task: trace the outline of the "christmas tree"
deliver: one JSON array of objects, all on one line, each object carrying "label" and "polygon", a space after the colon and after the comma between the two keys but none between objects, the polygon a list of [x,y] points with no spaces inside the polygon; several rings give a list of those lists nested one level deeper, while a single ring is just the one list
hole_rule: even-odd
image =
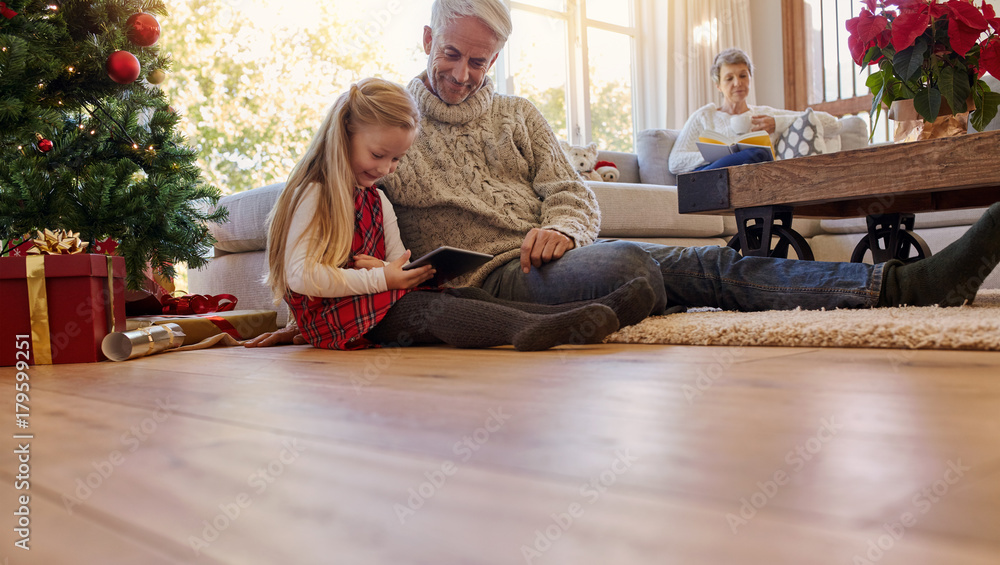
[{"label": "christmas tree", "polygon": [[221,196],[219,190],[204,183],[195,156],[177,131],[179,116],[170,107],[159,85],[170,63],[155,45],[160,32],[156,16],[166,14],[161,0],[1,0],[0,5],[0,239],[4,242],[2,254],[8,253],[38,229],[64,229],[79,233],[83,240],[93,242],[110,239],[117,243],[116,254],[125,257],[129,288],[140,288],[147,265],[171,278],[174,263],[187,262],[192,269],[202,265],[212,240],[206,222],[225,220],[226,210],[208,212]]}]

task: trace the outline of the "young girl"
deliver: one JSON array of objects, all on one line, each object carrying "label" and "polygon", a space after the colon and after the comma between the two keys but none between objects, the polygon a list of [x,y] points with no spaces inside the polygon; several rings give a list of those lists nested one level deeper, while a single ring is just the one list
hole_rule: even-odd
[{"label": "young girl", "polygon": [[652,289],[644,279],[633,281],[599,301],[559,306],[545,306],[501,301],[479,289],[413,290],[433,276],[430,266],[404,271],[410,255],[401,242],[393,210],[382,191],[372,187],[379,178],[393,172],[418,133],[419,113],[413,99],[398,85],[378,79],[364,79],[340,96],[322,123],[303,159],[295,166],[270,216],[268,231],[269,285],[276,300],[285,299],[305,340],[316,348],[356,349],[378,345],[408,345],[418,343],[445,343],[458,347],[487,347],[512,344],[519,350],[540,350],[564,343],[597,343],[619,327],[619,315],[632,324],[648,315],[654,301]]}]

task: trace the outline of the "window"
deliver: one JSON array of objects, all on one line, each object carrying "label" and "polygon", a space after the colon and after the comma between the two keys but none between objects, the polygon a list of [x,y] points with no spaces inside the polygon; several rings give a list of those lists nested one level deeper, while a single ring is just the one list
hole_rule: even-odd
[{"label": "window", "polygon": [[[847,45],[848,34],[845,24],[848,19],[857,16],[863,4],[854,0],[782,0],[785,47],[785,68],[791,70],[785,93],[786,106],[792,109],[803,109],[807,106],[839,116],[858,115],[871,126],[869,114],[872,102],[872,97],[865,83],[871,71],[855,65]],[[890,139],[890,122],[882,111],[872,142],[883,142]]]},{"label": "window", "polygon": [[576,144],[595,142],[604,150],[632,151],[636,123],[641,123],[635,111],[636,32],[633,0],[525,0],[510,2],[514,30],[495,70],[495,77],[499,92],[527,97],[539,108],[558,136]]}]

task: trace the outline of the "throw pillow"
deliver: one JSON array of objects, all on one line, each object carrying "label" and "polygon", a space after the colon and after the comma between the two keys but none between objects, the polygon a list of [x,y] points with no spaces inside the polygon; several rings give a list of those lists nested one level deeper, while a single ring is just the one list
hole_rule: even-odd
[{"label": "throw pillow", "polygon": [[825,153],[826,147],[822,123],[816,118],[811,107],[801,114],[780,136],[776,148],[778,159],[786,159]]}]

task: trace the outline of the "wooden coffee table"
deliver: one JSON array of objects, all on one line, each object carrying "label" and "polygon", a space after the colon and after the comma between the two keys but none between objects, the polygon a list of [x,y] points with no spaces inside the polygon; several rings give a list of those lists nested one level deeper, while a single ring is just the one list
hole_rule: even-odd
[{"label": "wooden coffee table", "polygon": [[678,204],[680,213],[736,215],[740,232],[728,243],[746,255],[787,257],[788,249],[793,248],[800,259],[813,259],[807,242],[791,228],[792,215],[825,218],[868,217],[869,233],[855,249],[852,260],[860,261],[870,249],[876,263],[891,259],[913,260],[931,255],[926,245],[913,231],[913,213],[987,206],[1000,200],[1000,130],[911,143],[882,145],[861,149],[780,161],[678,175]]}]

